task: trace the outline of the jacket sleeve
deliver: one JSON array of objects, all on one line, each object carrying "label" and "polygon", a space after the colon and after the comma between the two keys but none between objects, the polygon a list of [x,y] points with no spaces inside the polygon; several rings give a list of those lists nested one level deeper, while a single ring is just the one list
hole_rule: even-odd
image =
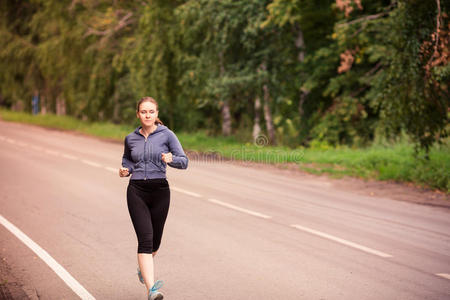
[{"label": "jacket sleeve", "polygon": [[131,174],[133,170],[133,166],[134,164],[131,157],[131,150],[128,143],[127,136],[124,141],[124,151],[122,159],[122,166],[129,169],[129,174]]},{"label": "jacket sleeve", "polygon": [[168,140],[169,148],[169,150],[172,154],[172,158],[173,158],[172,162],[168,163],[168,165],[174,168],[181,169],[187,169],[188,165],[188,159],[178,139],[175,134],[171,131],[168,132],[170,132]]}]

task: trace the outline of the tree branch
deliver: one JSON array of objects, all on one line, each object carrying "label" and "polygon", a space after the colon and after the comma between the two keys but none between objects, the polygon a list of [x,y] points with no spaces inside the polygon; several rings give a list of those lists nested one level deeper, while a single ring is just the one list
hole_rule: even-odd
[{"label": "tree branch", "polygon": [[372,69],[365,73],[363,77],[369,76],[373,74],[375,72],[382,66],[381,62],[378,62]]},{"label": "tree branch", "polygon": [[389,12],[390,11],[386,11],[384,12],[372,15],[365,16],[351,21],[349,22],[343,23],[336,25],[339,27],[346,26],[361,22],[366,21],[373,20],[384,16],[388,14]]},{"label": "tree branch", "polygon": [[133,19],[129,19],[134,15],[132,14],[134,13],[130,12],[124,16],[118,23],[114,28],[112,28],[102,31],[93,28],[89,28],[87,32],[84,34],[84,38],[90,35],[105,36],[112,34],[133,23],[134,21]]},{"label": "tree branch", "polygon": [[429,60],[427,63],[427,65],[431,65],[432,61],[434,58],[439,56],[438,50],[439,40],[440,23],[441,13],[440,0],[436,0],[438,12],[436,19],[436,23],[435,42],[434,49],[433,53],[429,59]]}]

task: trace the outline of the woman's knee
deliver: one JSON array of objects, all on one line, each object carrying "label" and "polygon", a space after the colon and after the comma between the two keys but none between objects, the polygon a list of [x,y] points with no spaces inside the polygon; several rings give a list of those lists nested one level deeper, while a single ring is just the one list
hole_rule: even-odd
[{"label": "woman's knee", "polygon": [[152,240],[147,240],[145,241],[139,241],[138,246],[138,253],[146,253],[150,254],[153,253],[153,244]]}]

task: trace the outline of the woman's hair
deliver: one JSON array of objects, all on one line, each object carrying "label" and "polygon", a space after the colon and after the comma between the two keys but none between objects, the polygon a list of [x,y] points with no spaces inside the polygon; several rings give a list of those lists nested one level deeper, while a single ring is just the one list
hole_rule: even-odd
[{"label": "woman's hair", "polygon": [[[158,104],[156,100],[154,98],[146,96],[140,99],[137,104],[137,109],[136,107],[137,112],[139,112],[140,106],[143,102],[150,102],[155,104],[156,106],[156,110],[158,110]],[[157,117],[155,121],[155,124],[158,124],[163,125],[163,122]]]}]

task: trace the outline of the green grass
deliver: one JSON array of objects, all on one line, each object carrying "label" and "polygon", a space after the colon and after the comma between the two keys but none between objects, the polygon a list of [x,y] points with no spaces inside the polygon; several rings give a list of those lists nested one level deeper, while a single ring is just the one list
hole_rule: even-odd
[{"label": "green grass", "polygon": [[355,176],[365,178],[372,178],[380,180],[391,180],[407,182],[412,182],[421,185],[442,190],[448,193],[450,190],[450,152],[448,146],[434,147],[430,150],[429,161],[419,157],[415,158],[412,144],[403,143],[393,145],[388,147],[384,146],[373,146],[363,149],[352,149],[348,148],[324,150],[325,151],[306,149],[304,162],[308,168],[308,163],[315,165],[314,169],[328,173]]},{"label": "green grass", "polygon": [[[185,149],[194,152],[215,154],[228,159],[280,164],[295,163],[304,171],[317,174],[327,173],[334,177],[352,176],[382,180],[391,180],[409,182],[441,190],[450,193],[450,148],[448,144],[440,147],[436,146],[431,149],[429,160],[413,157],[413,145],[404,142],[391,145],[376,145],[366,148],[355,149],[346,147],[334,148],[330,147],[302,148],[292,149],[285,147],[257,146],[252,143],[241,143],[233,137],[209,137],[205,131],[200,130],[194,133],[177,132],[177,136]],[[46,127],[67,130],[72,130],[95,136],[116,140],[122,142],[124,137],[135,128],[130,125],[117,125],[99,122],[91,123],[84,122],[68,116],[42,115],[33,116],[26,113],[13,112],[1,109],[0,116],[3,120],[34,124]]]},{"label": "green grass", "polygon": [[22,112],[15,112],[3,109],[0,109],[0,116],[3,120],[8,121],[18,122],[38,125],[43,127],[56,129],[76,131],[90,135],[112,139],[120,141],[132,130],[132,126],[117,125],[105,122],[85,122],[69,116],[58,116],[53,114],[39,115],[33,115]]}]

